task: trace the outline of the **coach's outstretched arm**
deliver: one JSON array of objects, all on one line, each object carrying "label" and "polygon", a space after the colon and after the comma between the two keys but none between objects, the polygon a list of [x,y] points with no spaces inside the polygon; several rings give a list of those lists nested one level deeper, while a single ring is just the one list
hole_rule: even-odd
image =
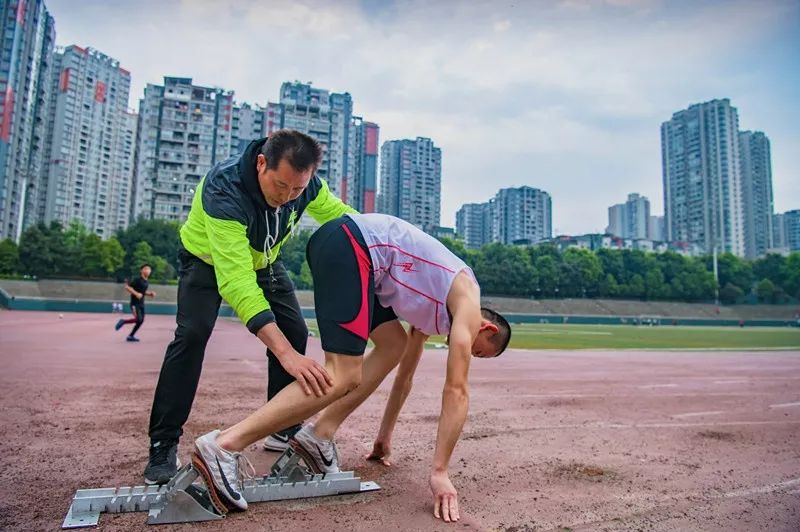
[{"label": "coach's outstretched arm", "polygon": [[[333,382],[326,369],[315,361],[298,353],[277,325],[271,307],[257,281],[257,275],[252,266],[253,260],[247,235],[247,228],[243,220],[247,217],[237,208],[233,208],[231,216],[233,220],[219,219],[204,213],[205,217],[205,233],[214,263],[214,269],[220,295],[228,302],[248,329],[260,339],[275,355],[285,370],[297,380],[306,395],[313,395],[320,397],[326,394]],[[266,256],[263,263],[266,267]]]},{"label": "coach's outstretched arm", "polygon": [[434,498],[434,516],[447,522],[459,520],[459,511],[457,493],[449,478],[447,470],[452,452],[463,428],[469,406],[468,376],[472,345],[481,326],[479,293],[476,285],[464,275],[460,275],[454,282],[446,302],[452,314],[447,365],[447,374],[442,396],[442,406],[438,429],[436,446],[430,480],[430,485]]}]

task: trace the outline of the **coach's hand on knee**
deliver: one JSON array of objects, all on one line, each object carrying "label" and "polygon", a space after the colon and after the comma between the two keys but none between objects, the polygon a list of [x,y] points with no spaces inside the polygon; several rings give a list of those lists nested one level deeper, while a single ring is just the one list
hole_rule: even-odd
[{"label": "coach's hand on knee", "polygon": [[313,394],[319,397],[327,394],[334,384],[333,380],[323,366],[322,366],[312,359],[298,354],[297,353],[280,360],[281,364],[288,373],[293,376],[300,385],[307,396]]}]

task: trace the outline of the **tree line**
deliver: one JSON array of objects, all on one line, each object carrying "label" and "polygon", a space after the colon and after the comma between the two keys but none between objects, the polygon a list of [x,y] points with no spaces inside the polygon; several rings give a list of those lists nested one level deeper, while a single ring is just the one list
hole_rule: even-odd
[{"label": "tree line", "polygon": [[57,222],[32,226],[23,232],[18,245],[9,239],[0,242],[0,275],[24,277],[109,280],[121,281],[138,273],[140,266],[145,263],[151,264],[153,271],[151,279],[157,282],[170,282],[176,278],[176,273],[179,223],[159,220],[140,220],[126,229],[117,231],[114,237],[104,240],[88,230],[80,222],[73,222],[66,228]]},{"label": "tree line", "polygon": [[572,247],[561,252],[555,245],[515,246],[493,243],[476,250],[467,250],[461,241],[444,239],[444,244],[473,268],[485,294],[540,298],[580,297],[597,298],[685,301],[689,302],[714,301],[718,288],[720,301],[729,304],[747,300],[751,302],[782,303],[800,299],[800,252],[786,256],[771,254],[754,261],[749,261],[726,252],[718,257],[719,285],[714,278],[712,256],[688,257],[674,252],[656,253],[633,250],[602,249],[595,251]]},{"label": "tree line", "polygon": [[[537,298],[605,298],[686,301],[713,301],[717,295],[722,303],[748,302],[782,303],[800,300],[800,252],[785,256],[772,254],[750,262],[728,253],[718,256],[719,284],[715,281],[711,256],[689,257],[674,252],[652,253],[635,250],[602,249],[595,251],[571,247],[561,252],[555,245],[515,246],[493,243],[476,250],[466,249],[461,240],[442,239],[443,243],[473,269],[485,294]],[[76,222],[65,228],[56,223],[31,227],[24,232],[18,246],[10,240],[0,241],[0,275],[105,279],[121,280],[135,274],[143,262],[153,266],[152,278],[158,282],[172,282],[176,279],[179,223],[142,219],[105,241]],[[284,263],[298,289],[311,289],[312,280],[305,258],[305,248],[311,233],[304,231],[287,240],[281,252]]]}]

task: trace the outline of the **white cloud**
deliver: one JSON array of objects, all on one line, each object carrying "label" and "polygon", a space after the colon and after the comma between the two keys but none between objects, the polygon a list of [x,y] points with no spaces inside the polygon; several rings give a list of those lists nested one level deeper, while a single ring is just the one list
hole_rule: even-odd
[{"label": "white cloud", "polygon": [[787,109],[800,119],[797,100],[770,98],[772,86],[781,81],[755,74],[751,63],[741,62],[738,56],[762,45],[785,20],[798,17],[797,3],[720,2],[677,6],[672,2],[622,0],[549,2],[428,2],[417,0],[372,3],[307,1],[225,2],[198,0],[134,3],[121,10],[118,4],[48,0],[48,5],[56,18],[59,44],[89,44],[120,60],[133,74],[133,100],[141,96],[145,82],[160,83],[164,75],[190,76],[197,83],[235,89],[238,100],[262,103],[275,99],[282,81],[297,79],[353,95],[356,113],[381,125],[381,139],[428,136],[443,148],[443,225],[453,224],[455,210],[465,201],[485,201],[501,186],[528,184],[550,191],[554,198],[554,226],[570,233],[604,228],[607,206],[620,201],[631,191],[649,195],[655,212],[661,212],[659,124],[690,103],[729,95],[743,116],[771,116],[757,125],[772,138],[776,190],[785,191],[782,200],[800,205],[800,187],[790,185],[800,172],[800,154],[787,152],[798,135],[797,122],[786,123]]},{"label": "white cloud", "polygon": [[499,20],[494,23],[493,26],[494,31],[501,33],[507,31],[511,28],[511,21],[507,19]]}]

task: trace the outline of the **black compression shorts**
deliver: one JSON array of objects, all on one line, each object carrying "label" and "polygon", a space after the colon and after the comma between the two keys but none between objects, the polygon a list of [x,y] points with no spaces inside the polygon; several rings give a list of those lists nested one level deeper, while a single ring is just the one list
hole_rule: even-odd
[{"label": "black compression shorts", "polygon": [[332,353],[359,356],[364,354],[369,333],[383,323],[397,319],[392,308],[382,307],[375,296],[373,270],[368,248],[358,227],[349,217],[344,216],[326,223],[311,236],[307,248],[307,257],[314,284],[315,311],[323,350]]}]

